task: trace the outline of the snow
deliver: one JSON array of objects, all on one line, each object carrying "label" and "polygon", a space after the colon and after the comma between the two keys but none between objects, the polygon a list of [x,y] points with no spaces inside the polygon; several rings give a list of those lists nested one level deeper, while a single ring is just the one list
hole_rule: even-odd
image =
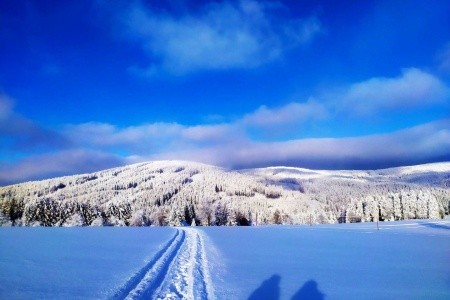
[{"label": "snow", "polygon": [[442,162],[438,163],[432,163],[419,165],[402,167],[392,168],[382,170],[378,170],[383,174],[409,175],[418,173],[435,172],[449,172],[450,170],[450,162]]},{"label": "snow", "polygon": [[112,297],[123,286],[141,269],[170,238],[176,230],[172,228],[123,228],[113,227],[91,228],[41,228],[0,228],[0,299],[104,299]]},{"label": "snow", "polygon": [[1,228],[0,233],[0,299],[34,299],[38,298],[85,299],[310,299],[450,299],[450,289],[448,279],[450,275],[450,219],[439,221],[422,220],[380,223],[378,231],[375,223],[299,226],[210,227],[148,228]]},{"label": "snow", "polygon": [[202,228],[216,248],[209,255],[213,261],[218,261],[217,266],[212,262],[212,273],[218,274],[213,280],[217,295],[223,295],[217,299],[278,299],[302,299],[450,299],[450,288],[448,281],[450,274],[450,222],[446,221],[436,222],[420,221],[418,222],[398,222],[380,225],[379,232],[374,223],[304,226],[280,226],[239,228],[229,227]]},{"label": "snow", "polygon": [[214,293],[210,281],[209,271],[207,267],[207,262],[205,258],[203,239],[196,230],[187,228],[178,229],[175,235],[168,244],[159,251],[148,265],[145,275],[132,280],[120,293],[116,294],[114,298],[119,299],[214,299]]},{"label": "snow", "polygon": [[359,181],[368,180],[375,178],[379,180],[386,179],[392,179],[392,177],[398,177],[426,173],[446,173],[450,172],[450,162],[442,162],[438,163],[433,163],[411,166],[399,167],[384,169],[370,171],[358,170],[317,170],[294,167],[287,167],[283,166],[262,168],[242,170],[242,173],[252,175],[260,176],[268,178],[293,178],[306,180],[319,178],[340,179],[351,179]]}]

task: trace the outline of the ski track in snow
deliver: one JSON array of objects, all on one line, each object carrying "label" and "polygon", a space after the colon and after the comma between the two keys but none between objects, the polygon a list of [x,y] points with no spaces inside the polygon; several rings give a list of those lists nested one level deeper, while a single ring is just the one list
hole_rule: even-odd
[{"label": "ski track in snow", "polygon": [[160,251],[156,253],[153,259],[140,270],[114,295],[112,299],[200,299],[214,299],[212,286],[210,280],[205,252],[203,239],[198,230],[191,228],[177,229],[176,234]]}]

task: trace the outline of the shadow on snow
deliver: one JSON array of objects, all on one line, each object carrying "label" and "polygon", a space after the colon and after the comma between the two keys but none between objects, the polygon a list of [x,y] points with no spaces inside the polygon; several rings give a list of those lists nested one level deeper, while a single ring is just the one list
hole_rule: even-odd
[{"label": "shadow on snow", "polygon": [[293,295],[291,299],[294,300],[324,300],[325,296],[318,288],[317,282],[313,280],[309,280]]},{"label": "shadow on snow", "polygon": [[423,226],[432,228],[437,229],[445,229],[449,230],[450,228],[450,226],[437,223],[433,223],[426,222],[422,223],[418,223]]},{"label": "shadow on snow", "polygon": [[[268,279],[262,282],[262,284],[249,296],[248,300],[259,300],[263,299],[268,300],[280,300],[280,286],[279,286],[281,278],[279,275],[275,274]],[[299,289],[291,298],[291,300],[325,300],[324,295],[318,288],[317,282],[313,280],[310,280],[305,283]]]}]

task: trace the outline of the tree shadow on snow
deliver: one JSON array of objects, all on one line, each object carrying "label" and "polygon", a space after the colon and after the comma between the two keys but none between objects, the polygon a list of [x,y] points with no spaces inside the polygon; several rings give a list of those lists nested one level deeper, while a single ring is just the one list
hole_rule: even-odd
[{"label": "tree shadow on snow", "polygon": [[425,223],[418,223],[421,225],[425,227],[428,227],[436,229],[444,229],[449,230],[450,228],[450,226],[437,223],[433,223],[425,222],[427,223],[423,222]]},{"label": "tree shadow on snow", "polygon": [[318,289],[318,285],[316,281],[312,280],[309,280],[297,291],[291,299],[292,300],[324,300],[325,298],[323,293]]},{"label": "tree shadow on snow", "polygon": [[259,300],[263,299],[270,300],[278,300],[280,296],[280,289],[279,285],[281,277],[276,274],[274,275],[268,279],[262,282],[261,286],[256,289],[250,296],[247,300]]},{"label": "tree shadow on snow", "polygon": [[[280,282],[281,278],[279,275],[275,274],[268,279],[262,282],[262,284],[249,296],[248,300],[280,300]],[[309,280],[292,296],[291,300],[324,300],[325,296],[318,288],[317,282],[313,280]]]}]

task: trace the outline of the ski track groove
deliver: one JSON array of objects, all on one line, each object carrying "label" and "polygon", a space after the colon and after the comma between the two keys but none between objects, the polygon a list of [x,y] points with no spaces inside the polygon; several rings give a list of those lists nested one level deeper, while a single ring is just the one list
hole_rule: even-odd
[{"label": "ski track groove", "polygon": [[154,258],[133,276],[111,299],[198,299],[205,300],[213,298],[213,291],[208,270],[203,238],[197,230],[192,228],[177,229],[177,232],[165,246],[155,254]]},{"label": "ski track groove", "polygon": [[212,291],[208,289],[211,286],[208,283],[209,278],[207,278],[208,274],[209,274],[207,268],[206,262],[206,258],[203,240],[198,232],[196,235],[196,241],[197,247],[195,263],[196,261],[196,270],[197,274],[193,277],[198,280],[196,285],[193,285],[197,288],[194,292],[194,299],[208,299],[208,294],[212,299]]},{"label": "ski track groove", "polygon": [[[157,270],[164,268],[166,261],[180,248],[184,238],[184,232],[177,230],[174,236],[156,253],[152,259],[122,286],[110,299],[138,299],[142,297],[139,295],[148,289],[143,287],[145,283],[149,289],[155,282],[149,282],[153,278],[149,277],[155,273],[160,274],[162,270]],[[152,276],[156,277],[152,280],[157,282],[158,276]]]},{"label": "ski track groove", "polygon": [[206,258],[204,252],[204,245],[201,237],[197,230],[190,228],[183,229],[186,233],[186,241],[180,250],[179,254],[171,265],[170,269],[166,276],[164,281],[160,288],[155,292],[156,296],[154,299],[204,299],[213,298],[212,293],[205,275],[209,273],[206,267]]}]

